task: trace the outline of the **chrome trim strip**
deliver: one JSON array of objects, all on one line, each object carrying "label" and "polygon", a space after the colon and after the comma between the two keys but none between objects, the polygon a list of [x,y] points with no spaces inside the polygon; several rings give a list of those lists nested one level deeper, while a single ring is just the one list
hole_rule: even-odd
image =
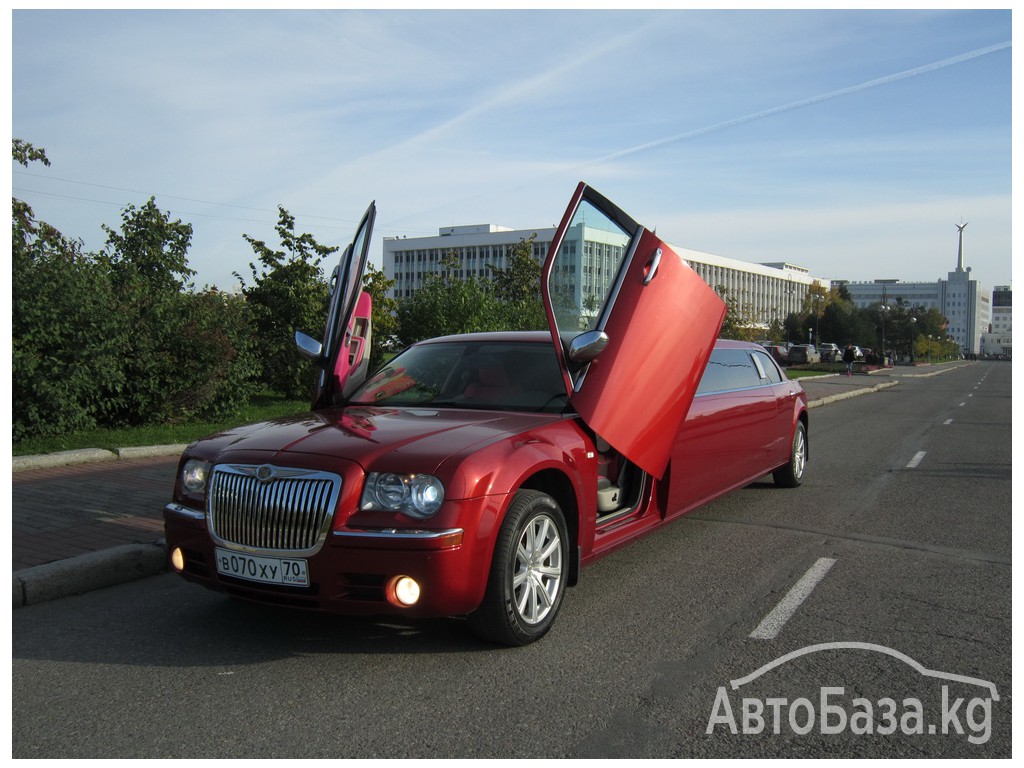
[{"label": "chrome trim strip", "polygon": [[465,533],[463,528],[454,528],[442,530],[398,529],[388,529],[353,531],[333,531],[331,536],[346,538],[373,538],[389,540],[431,540]]},{"label": "chrome trim strip", "polygon": [[204,511],[194,509],[175,503],[170,503],[165,506],[165,511],[176,514],[196,520],[205,520],[206,516]]},{"label": "chrome trim strip", "polygon": [[336,510],[343,482],[341,476],[334,473],[265,464],[217,464],[212,469],[206,504],[210,536],[218,546],[259,556],[304,558],[315,555],[324,543]]}]

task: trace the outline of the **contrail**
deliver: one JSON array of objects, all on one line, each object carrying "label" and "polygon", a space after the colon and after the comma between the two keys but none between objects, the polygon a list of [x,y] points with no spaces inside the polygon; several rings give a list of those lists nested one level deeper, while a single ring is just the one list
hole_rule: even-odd
[{"label": "contrail", "polygon": [[575,165],[577,167],[607,162],[673,143],[705,135],[717,131],[819,103],[931,72],[997,52],[1011,47],[1011,42],[1004,42],[939,61],[826,93],[760,111],[683,133],[660,139],[612,153],[597,159]]}]

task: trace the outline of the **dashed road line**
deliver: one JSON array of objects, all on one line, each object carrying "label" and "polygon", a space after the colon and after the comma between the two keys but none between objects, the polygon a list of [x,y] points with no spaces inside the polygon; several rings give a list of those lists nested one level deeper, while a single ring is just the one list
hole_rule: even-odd
[{"label": "dashed road line", "polygon": [[831,558],[820,558],[801,578],[766,616],[749,636],[750,638],[767,640],[774,639],[815,587],[824,577],[837,560]]},{"label": "dashed road line", "polygon": [[907,464],[905,468],[910,469],[914,469],[919,465],[926,455],[926,451],[920,451],[914,455],[914,456]]}]

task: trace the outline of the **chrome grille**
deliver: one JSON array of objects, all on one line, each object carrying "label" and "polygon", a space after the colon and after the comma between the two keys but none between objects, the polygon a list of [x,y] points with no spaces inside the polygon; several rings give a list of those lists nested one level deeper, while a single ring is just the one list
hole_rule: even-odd
[{"label": "chrome grille", "polygon": [[212,536],[219,542],[250,550],[311,554],[321,545],[329,528],[341,485],[341,477],[330,473],[265,465],[217,465],[212,473],[207,498],[207,508]]}]

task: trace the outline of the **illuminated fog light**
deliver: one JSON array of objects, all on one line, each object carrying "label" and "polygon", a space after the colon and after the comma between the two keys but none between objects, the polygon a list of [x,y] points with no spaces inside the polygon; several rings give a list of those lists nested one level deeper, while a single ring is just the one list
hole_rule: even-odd
[{"label": "illuminated fog light", "polygon": [[171,554],[170,561],[173,568],[179,573],[184,570],[184,554],[180,547],[175,547]]},{"label": "illuminated fog light", "polygon": [[407,576],[396,576],[389,581],[387,592],[387,597],[391,603],[399,607],[409,607],[415,605],[418,601],[420,597],[421,591],[420,587],[416,580]]}]

